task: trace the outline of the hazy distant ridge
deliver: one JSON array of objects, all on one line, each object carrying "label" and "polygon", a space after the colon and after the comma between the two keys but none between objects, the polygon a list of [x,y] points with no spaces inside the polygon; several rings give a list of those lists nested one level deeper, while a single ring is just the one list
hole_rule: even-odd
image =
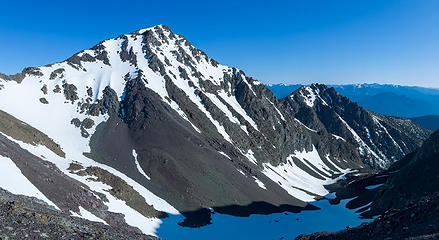
[{"label": "hazy distant ridge", "polygon": [[[360,106],[381,114],[407,117],[411,118],[428,115],[439,115],[439,89],[419,87],[384,84],[352,84],[350,85],[332,85],[336,90],[338,92],[354,101],[358,102]],[[301,84],[294,84],[290,85],[284,84],[274,84],[267,87],[279,98],[283,98],[299,88]]]}]

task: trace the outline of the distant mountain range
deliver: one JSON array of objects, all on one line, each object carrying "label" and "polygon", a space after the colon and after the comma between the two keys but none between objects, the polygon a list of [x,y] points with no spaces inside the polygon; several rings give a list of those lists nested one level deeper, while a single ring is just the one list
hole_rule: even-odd
[{"label": "distant mountain range", "polygon": [[411,118],[412,120],[424,128],[432,130],[436,130],[439,129],[439,115],[426,115],[428,116],[423,116],[419,117]]},{"label": "distant mountain range", "polygon": [[[439,115],[439,89],[397,85],[383,84],[353,84],[349,85],[328,85],[334,87],[337,92],[347,97],[361,106],[372,111],[382,114],[387,115],[411,118],[429,115]],[[266,86],[279,98],[287,96],[302,86],[295,84],[290,85],[286,84],[274,84]],[[435,123],[427,125],[436,128],[439,124],[437,121]],[[435,118],[431,118],[433,119],[428,121],[435,121]],[[425,123],[421,121],[420,124]]]}]

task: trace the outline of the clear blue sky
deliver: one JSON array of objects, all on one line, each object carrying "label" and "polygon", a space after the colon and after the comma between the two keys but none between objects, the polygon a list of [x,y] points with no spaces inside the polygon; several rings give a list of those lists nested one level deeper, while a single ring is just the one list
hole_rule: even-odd
[{"label": "clear blue sky", "polygon": [[64,60],[78,51],[91,47],[102,40],[158,24],[168,25],[177,33],[184,35],[196,46],[223,64],[243,69],[247,74],[267,83],[305,83],[316,82],[337,84],[367,82],[390,83],[405,85],[439,86],[439,0],[361,0],[331,1],[326,0],[266,1],[128,1],[43,1],[15,1],[2,1],[0,20],[0,72],[12,74],[27,66],[38,66]]}]

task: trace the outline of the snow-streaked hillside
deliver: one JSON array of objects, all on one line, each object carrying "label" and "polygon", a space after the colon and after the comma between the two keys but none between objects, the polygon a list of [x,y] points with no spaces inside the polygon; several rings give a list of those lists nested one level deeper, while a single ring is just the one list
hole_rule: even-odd
[{"label": "snow-streaked hillside", "polygon": [[430,131],[422,128],[409,119],[381,115],[367,110],[359,106],[355,103],[337,93],[334,88],[329,88],[325,85],[313,84],[308,87],[303,86],[282,100],[287,108],[308,127],[317,131],[326,131],[349,141],[356,146],[365,163],[372,167],[383,169],[419,147],[423,140],[428,137]]}]

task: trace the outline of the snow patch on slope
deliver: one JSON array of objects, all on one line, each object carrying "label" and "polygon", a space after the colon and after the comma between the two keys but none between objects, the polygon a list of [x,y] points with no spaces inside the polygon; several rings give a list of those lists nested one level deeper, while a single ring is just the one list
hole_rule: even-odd
[{"label": "snow patch on slope", "polygon": [[[5,83],[5,89],[0,91],[0,109],[20,120],[39,130],[47,135],[60,145],[68,158],[75,158],[81,156],[83,152],[89,152],[88,139],[82,137],[80,130],[70,123],[73,118],[79,118],[81,121],[87,117],[93,120],[95,124],[89,131],[90,133],[94,132],[94,128],[109,117],[100,115],[99,117],[87,116],[78,113],[76,104],[66,103],[66,99],[62,93],[55,94],[51,90],[58,84],[47,82],[48,94],[44,96],[40,89],[42,86],[39,82],[39,78],[32,76],[24,79],[21,84],[12,81]],[[38,99],[44,97],[48,100],[49,104],[42,104]],[[78,96],[81,94],[78,90]]]},{"label": "snow patch on slope", "polygon": [[85,219],[96,222],[100,222],[105,224],[108,225],[105,221],[100,218],[99,218],[90,212],[85,209],[81,206],[79,206],[80,212],[79,216]]},{"label": "snow patch on slope", "polygon": [[243,125],[242,126],[240,122],[227,107],[224,103],[220,101],[216,95],[210,93],[206,93],[207,97],[209,97],[212,102],[227,116],[230,121],[240,126],[241,129],[246,132],[247,135],[249,135],[249,133],[246,126]]},{"label": "snow patch on slope", "polygon": [[343,138],[337,135],[333,134],[331,135],[338,140],[341,140],[345,142],[347,141]]},{"label": "snow patch on slope", "polygon": [[302,90],[300,93],[304,100],[305,104],[309,106],[309,107],[313,107],[316,99],[317,97],[312,88],[308,87],[304,87],[305,94]]},{"label": "snow patch on slope", "polygon": [[332,173],[330,169],[322,160],[316,148],[313,145],[313,150],[309,152],[305,151],[296,151],[288,157],[291,159],[295,157],[301,161],[304,164],[311,169],[316,168],[322,172],[331,175]]},{"label": "snow patch on slope", "polygon": [[262,181],[260,181],[257,177],[253,177],[255,181],[259,187],[266,190],[267,189]]},{"label": "snow patch on slope", "polygon": [[285,121],[285,117],[283,115],[275,105],[275,104],[266,97],[266,100],[274,107],[276,111],[280,116],[283,121]]},{"label": "snow patch on slope", "polygon": [[255,179],[256,185],[257,183],[259,187],[266,190],[267,189],[264,184],[265,183],[261,182],[262,181],[257,178],[258,177],[253,177],[254,181]]},{"label": "snow patch on slope", "polygon": [[135,163],[138,170],[146,179],[151,180],[151,179],[144,171],[141,167],[138,161],[137,155],[138,156],[135,150],[133,148],[133,150],[132,154],[135,159]]},{"label": "snow patch on slope", "polygon": [[37,198],[58,209],[60,209],[42,193],[23,175],[21,171],[10,158],[6,157],[0,155],[0,187],[14,194],[28,196]]},{"label": "snow patch on slope", "polygon": [[[324,186],[335,182],[341,177],[334,179],[322,176],[325,180],[319,179],[313,176],[296,165],[293,160],[293,156],[297,158],[312,169],[304,160],[305,159],[312,165],[320,170],[329,174],[330,172],[329,167],[324,164],[314,146],[312,152],[302,151],[295,151],[294,153],[287,157],[286,162],[276,166],[269,163],[263,163],[264,168],[263,173],[272,180],[277,183],[291,195],[294,197],[307,202],[314,201],[317,196],[326,196],[329,192]],[[344,170],[340,169],[340,173],[346,174],[345,173],[349,172],[349,169]]]},{"label": "snow patch on slope", "polygon": [[387,129],[388,128],[386,128],[382,125],[380,121],[382,119],[380,119],[374,115],[373,114],[372,118],[375,123],[381,128],[382,128],[387,135],[392,141],[395,146],[397,146],[400,151],[404,154],[405,154],[405,153],[400,146],[394,139],[390,134]]},{"label": "snow patch on slope", "polygon": [[350,132],[359,145],[359,150],[360,154],[364,156],[366,153],[366,152],[371,154],[380,162],[377,162],[383,166],[385,165],[386,161],[370,148],[361,138],[355,131],[356,130],[352,129],[346,121],[338,115],[338,117]]},{"label": "snow patch on slope", "polygon": [[243,155],[246,156],[248,160],[254,164],[258,165],[257,164],[257,161],[255,157],[254,156],[254,152],[250,149],[247,151],[248,152]]},{"label": "snow patch on slope", "polygon": [[247,175],[240,169],[237,169],[238,172],[245,176]]},{"label": "snow patch on slope", "polygon": [[310,128],[303,123],[299,120],[296,118],[293,119],[301,125],[308,130],[314,132],[318,132],[315,130]]},{"label": "snow patch on slope", "polygon": [[221,151],[218,151],[219,153],[229,159],[231,159],[230,156],[229,156],[225,153]]},{"label": "snow patch on slope", "polygon": [[220,90],[219,92],[218,90],[218,95],[225,101],[239,114],[248,122],[252,125],[253,128],[259,131],[257,125],[251,117],[247,115],[247,114],[245,111],[237,101],[236,98],[232,97],[232,96],[227,94],[224,90]]},{"label": "snow patch on slope", "polygon": [[93,192],[94,191],[99,192],[105,195],[108,200],[105,204],[108,206],[108,210],[112,212],[119,213],[123,214],[127,223],[132,226],[137,227],[144,233],[156,236],[156,231],[159,227],[162,221],[156,218],[149,218],[144,216],[138,212],[131,208],[123,201],[114,197],[114,196],[109,193],[111,186],[106,185],[106,184],[88,179],[88,176],[79,176],[75,174],[71,174],[73,178],[87,184]]}]

